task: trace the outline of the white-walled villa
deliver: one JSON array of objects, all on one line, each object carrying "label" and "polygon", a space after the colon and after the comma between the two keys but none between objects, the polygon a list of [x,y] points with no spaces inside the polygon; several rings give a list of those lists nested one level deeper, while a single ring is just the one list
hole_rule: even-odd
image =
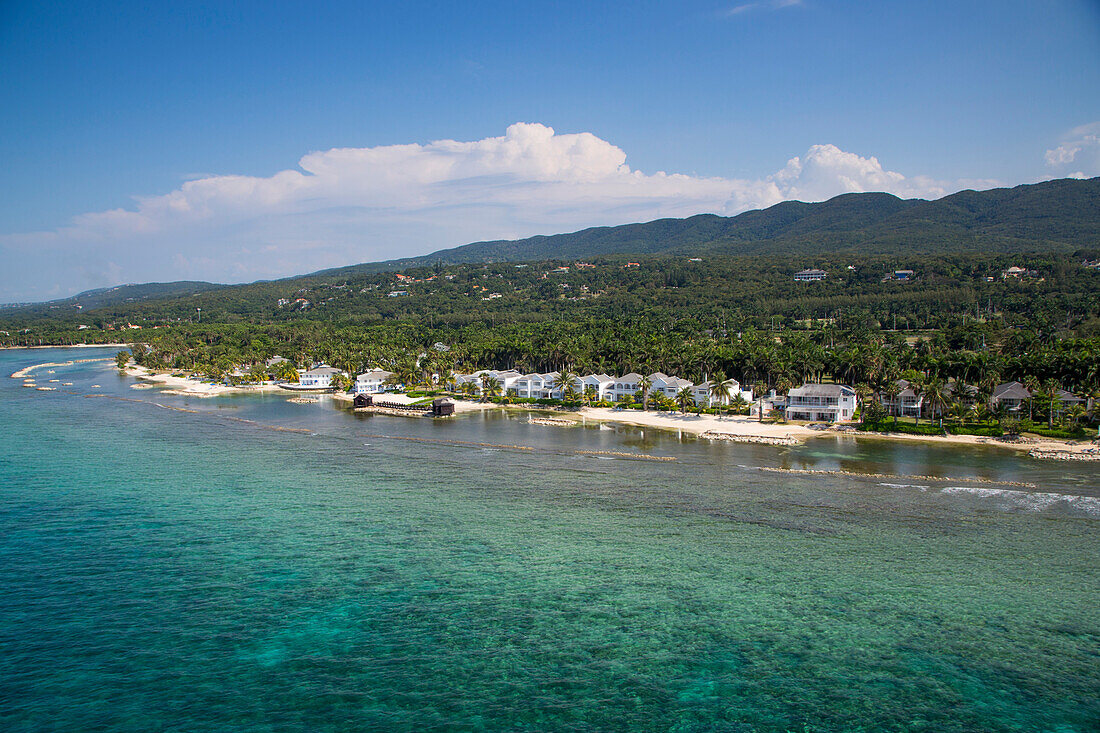
[{"label": "white-walled villa", "polygon": [[297,383],[281,384],[282,388],[293,390],[305,390],[322,391],[332,389],[332,380],[335,375],[347,375],[343,371],[327,365],[322,364],[307,370],[298,370],[299,379]]},{"label": "white-walled villa", "polygon": [[828,422],[837,422],[850,420],[853,416],[856,408],[856,393],[850,386],[836,384],[805,384],[788,392],[786,419]]},{"label": "white-walled villa", "polygon": [[394,377],[394,373],[380,369],[373,369],[364,373],[357,375],[354,385],[354,394],[376,394],[395,389],[397,385],[392,385],[389,380]]},{"label": "white-walled villa", "polygon": [[[583,395],[590,389],[594,390],[596,401],[621,402],[633,401],[644,380],[648,379],[650,395],[661,395],[674,401],[682,389],[689,388],[696,405],[706,408],[728,405],[739,396],[751,403],[753,396],[752,389],[743,389],[736,379],[727,380],[729,398],[716,399],[712,394],[710,380],[697,386],[689,380],[656,372],[647,377],[632,372],[619,377],[603,374],[592,374],[574,377],[573,388],[578,396]],[[564,390],[559,372],[521,374],[513,370],[480,370],[472,373],[455,375],[455,383],[459,386],[470,384],[479,395],[482,391],[482,380],[486,376],[496,379],[502,393],[525,399],[562,399]]]}]

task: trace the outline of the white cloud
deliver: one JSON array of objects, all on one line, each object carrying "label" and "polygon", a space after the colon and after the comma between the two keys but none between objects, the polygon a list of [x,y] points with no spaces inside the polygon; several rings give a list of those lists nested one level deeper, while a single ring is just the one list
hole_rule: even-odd
[{"label": "white cloud", "polygon": [[803,6],[803,0],[760,0],[760,1],[744,3],[729,8],[722,14],[728,17],[732,17],[744,14],[751,11],[762,10],[773,10],[791,7]]},{"label": "white cloud", "polygon": [[1048,167],[1054,175],[1081,178],[1100,176],[1100,121],[1074,128],[1068,132],[1057,147],[1046,151],[1045,160]]},{"label": "white cloud", "polygon": [[188,181],[167,195],[136,197],[134,207],[80,215],[67,227],[53,231],[0,236],[0,261],[13,263],[0,276],[0,301],[32,299],[56,287],[71,291],[132,281],[183,279],[241,281],[284,276],[345,264],[414,255],[485,239],[511,238],[707,212],[729,215],[791,199],[816,201],[853,191],[886,191],[905,197],[938,197],[961,186],[886,170],[875,157],[862,157],[830,145],[816,145],[772,175],[756,180],[696,176],[662,172],[648,174],[629,168],[624,150],[589,133],[561,134],[542,124],[516,123],[504,135],[470,142],[443,140],[430,143],[337,149],[308,153],[297,166],[268,177],[210,176]]}]

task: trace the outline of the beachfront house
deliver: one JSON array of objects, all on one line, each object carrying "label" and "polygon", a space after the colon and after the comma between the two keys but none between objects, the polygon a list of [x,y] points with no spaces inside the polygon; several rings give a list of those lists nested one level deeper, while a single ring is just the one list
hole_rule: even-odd
[{"label": "beachfront house", "polygon": [[331,388],[332,378],[336,375],[342,375],[347,376],[345,372],[330,366],[323,364],[308,370],[299,370],[299,386],[304,388],[323,389]]},{"label": "beachfront house", "polygon": [[805,384],[800,387],[790,390],[787,396],[786,419],[791,420],[800,420],[824,422],[837,422],[851,420],[856,408],[856,394],[852,388],[846,385],[832,384]]},{"label": "beachfront house", "polygon": [[456,385],[460,387],[465,384],[472,384],[479,395],[482,391],[482,379],[487,376],[495,379],[500,388],[501,394],[506,394],[513,390],[516,384],[523,376],[516,370],[480,370],[470,374],[460,374],[455,377]]},{"label": "beachfront house", "polygon": [[900,379],[896,383],[901,389],[896,397],[884,394],[879,395],[880,400],[887,414],[902,417],[908,417],[921,418],[924,400],[923,395],[918,395],[912,384],[908,380]]},{"label": "beachfront house", "polygon": [[991,407],[995,408],[999,405],[1003,405],[1009,412],[1018,413],[1032,396],[1029,390],[1021,383],[1016,381],[1001,384],[994,388],[990,400]]},{"label": "beachfront house", "polygon": [[745,401],[751,403],[753,399],[753,393],[751,389],[743,389],[737,379],[730,379],[726,380],[729,392],[728,398],[716,399],[710,391],[714,382],[710,380],[692,387],[693,396],[697,405],[707,408],[713,408],[721,406],[727,406],[740,395]]},{"label": "beachfront house", "polygon": [[649,378],[651,383],[650,394],[661,394],[674,401],[681,389],[694,387],[694,383],[688,380],[673,376],[666,375],[660,372],[654,372]]},{"label": "beachfront house", "polygon": [[544,399],[553,398],[557,385],[559,373],[555,371],[547,373],[534,373],[522,375],[514,382],[509,391],[519,398]]},{"label": "beachfront house", "polygon": [[594,388],[596,395],[596,400],[601,401],[613,401],[612,393],[612,389],[616,381],[615,378],[605,374],[592,374],[580,378],[580,393],[582,394],[587,391],[589,387]]},{"label": "beachfront house", "polygon": [[617,402],[629,402],[633,400],[633,396],[639,389],[639,384],[643,377],[637,373],[631,372],[615,379],[615,382],[609,391],[612,401]]},{"label": "beachfront house", "polygon": [[357,375],[354,386],[354,391],[356,395],[363,394],[376,394],[391,390],[396,386],[392,384],[390,380],[395,376],[393,372],[380,369],[374,369],[358,375]]}]

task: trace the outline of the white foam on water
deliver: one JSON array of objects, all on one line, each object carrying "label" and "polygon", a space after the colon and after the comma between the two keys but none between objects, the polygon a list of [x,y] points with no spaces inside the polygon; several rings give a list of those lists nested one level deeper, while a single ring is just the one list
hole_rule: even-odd
[{"label": "white foam on water", "polygon": [[893,488],[905,489],[908,488],[916,488],[922,491],[926,491],[929,487],[925,485],[880,482],[878,485]]},{"label": "white foam on water", "polygon": [[982,498],[999,499],[1015,507],[1031,511],[1041,511],[1060,505],[1094,516],[1100,516],[1100,497],[1095,497],[1045,492],[1030,492],[1018,490],[980,487],[952,486],[942,488],[940,493],[958,495],[967,494]]}]

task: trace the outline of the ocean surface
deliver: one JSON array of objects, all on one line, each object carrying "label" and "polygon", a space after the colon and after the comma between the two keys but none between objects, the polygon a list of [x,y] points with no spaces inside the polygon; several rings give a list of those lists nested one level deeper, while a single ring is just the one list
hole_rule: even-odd
[{"label": "ocean surface", "polygon": [[[1100,731],[1100,471],[1095,464],[1043,463],[1006,450],[828,437],[794,448],[722,444],[636,427],[547,428],[500,409],[441,421],[349,413],[332,401],[293,405],[284,394],[195,399],[136,389],[106,361],[39,370],[35,380],[58,391],[39,392],[6,375],[31,364],[112,356],[113,350],[0,350],[0,731],[1058,731]],[[777,468],[874,473],[890,477],[792,473]]]}]

